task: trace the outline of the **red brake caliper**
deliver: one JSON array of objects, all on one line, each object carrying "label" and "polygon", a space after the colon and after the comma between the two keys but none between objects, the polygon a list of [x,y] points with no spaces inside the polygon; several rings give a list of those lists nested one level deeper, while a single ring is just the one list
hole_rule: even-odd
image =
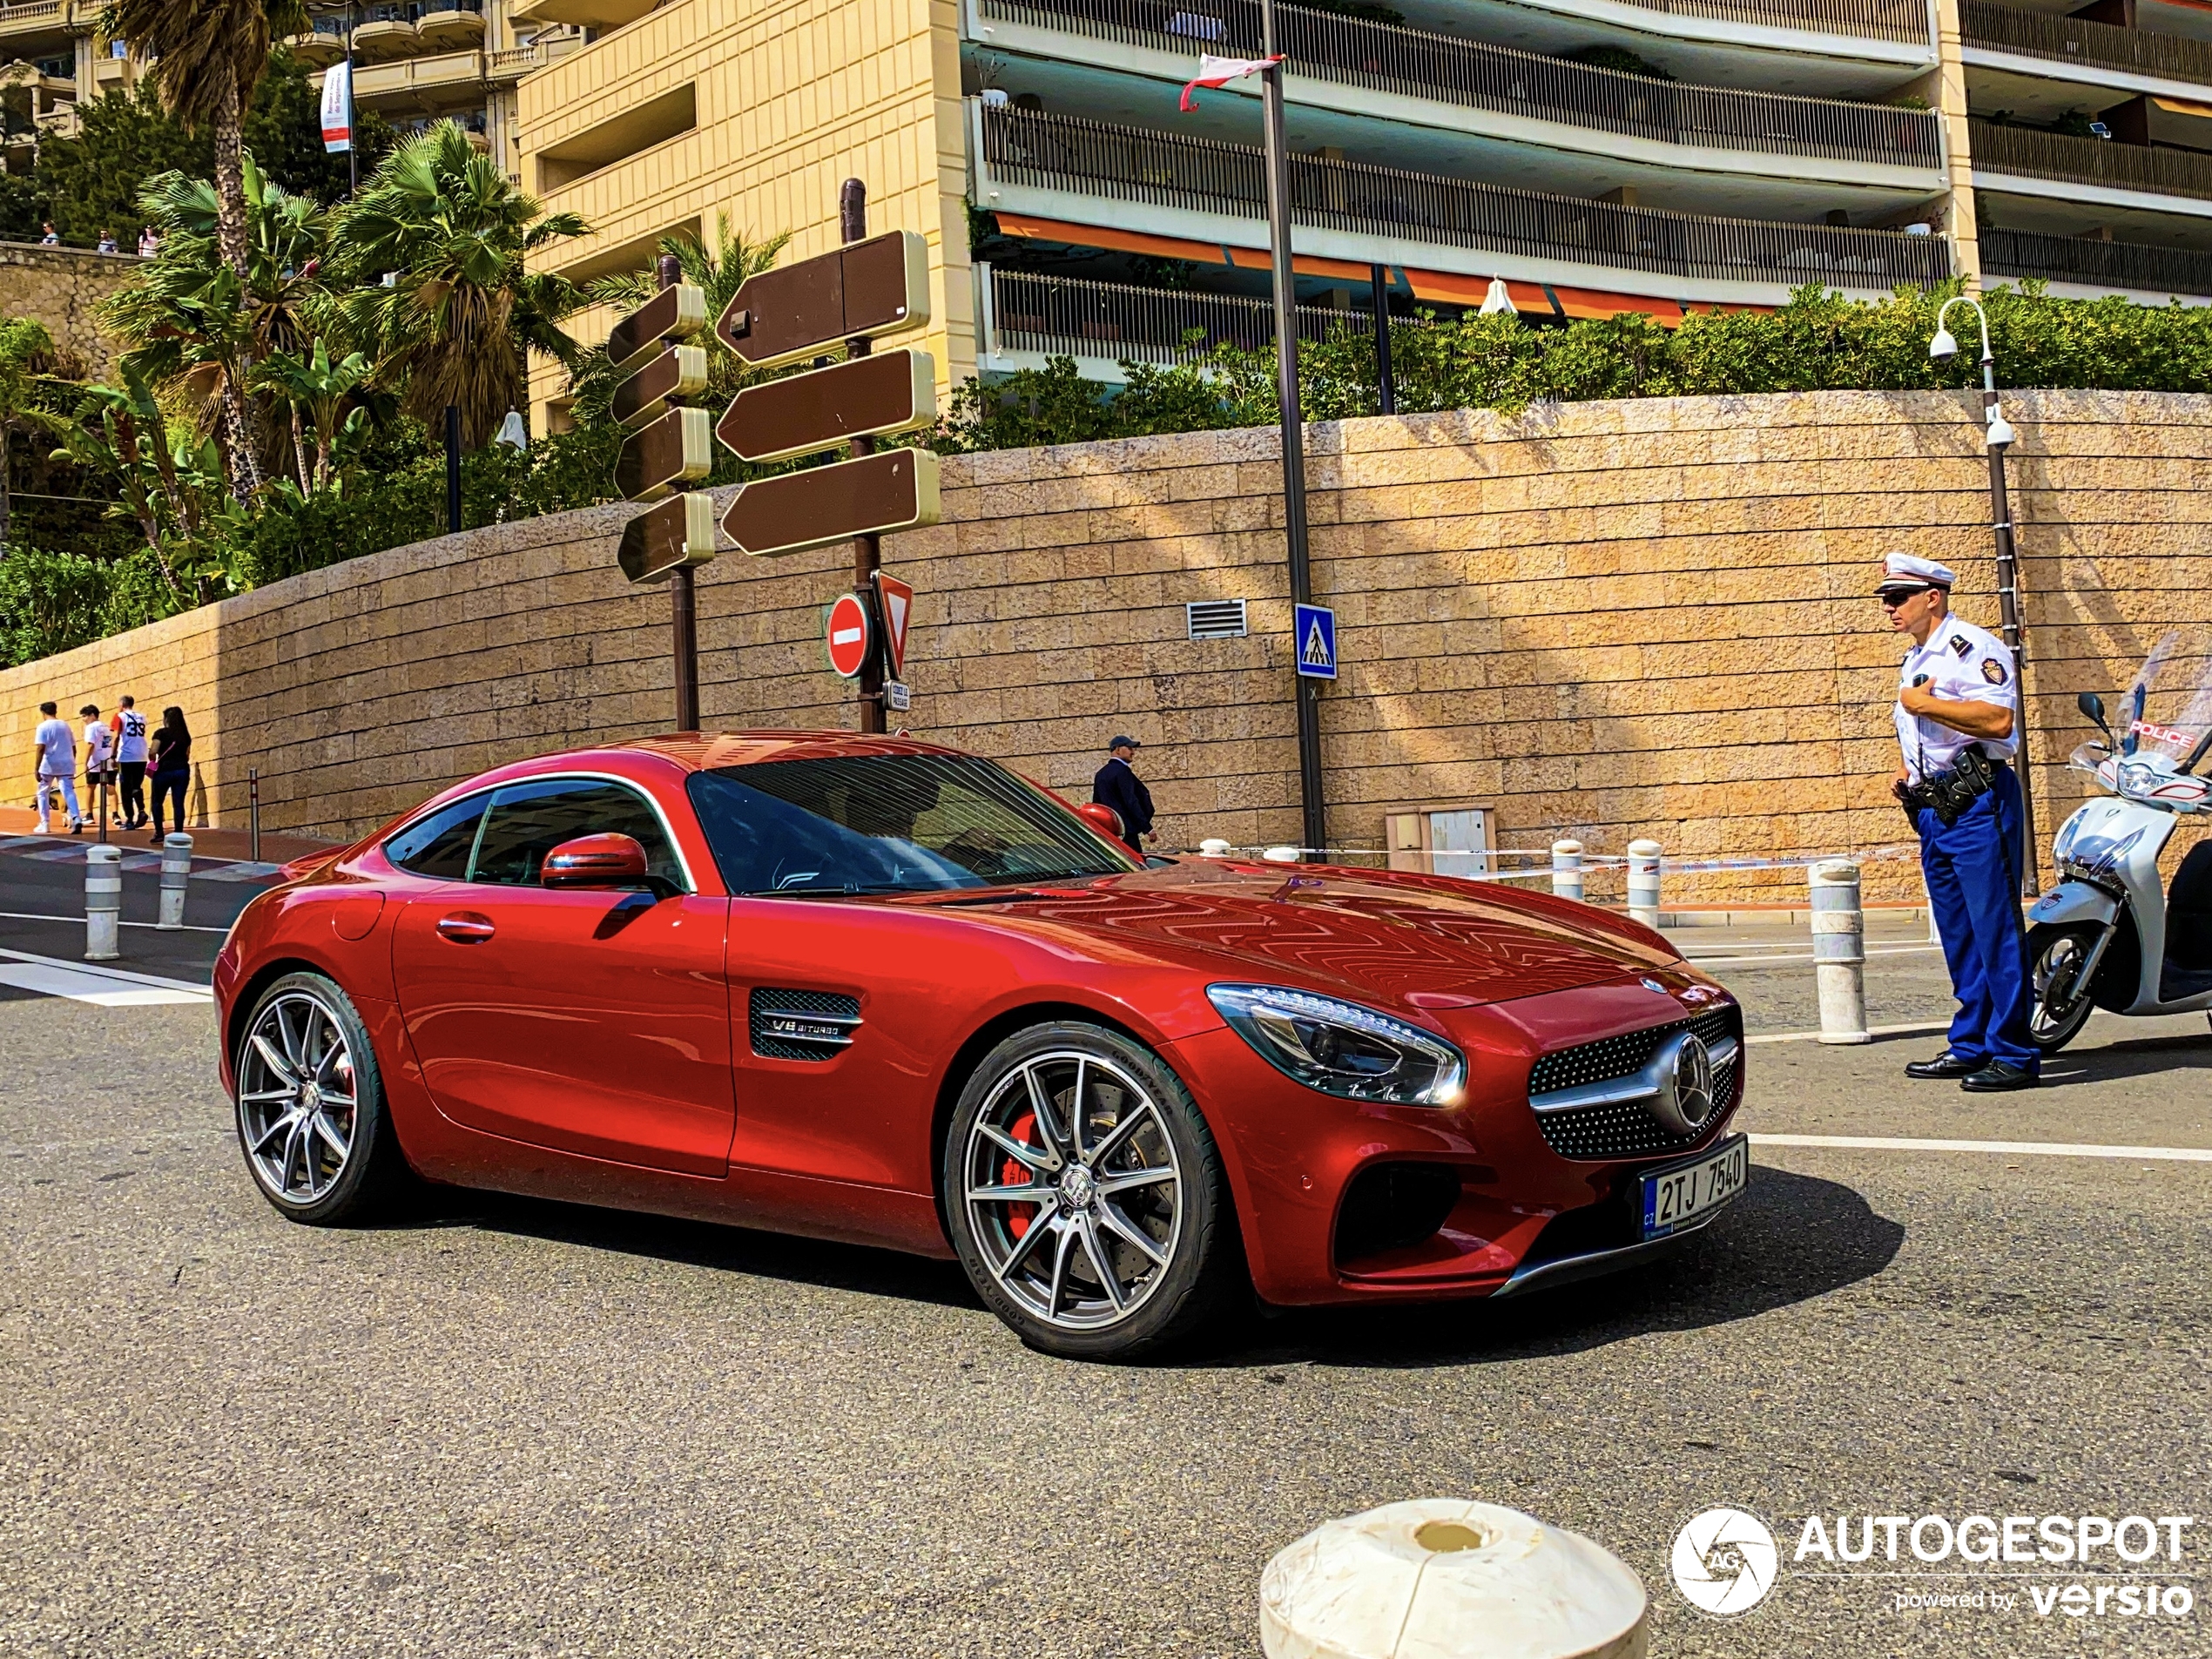
[{"label": "red brake caliper", "polygon": [[[1009,1205],[1008,1227],[1016,1241],[1025,1237],[1037,1213],[1037,1206],[1031,1204]],[[1017,1161],[1009,1157],[1003,1161],[999,1177],[1001,1185],[1026,1184],[1034,1179],[1034,1175]],[[1026,1113],[1009,1126],[1009,1133],[1013,1138],[1026,1144],[1032,1143],[1035,1121],[1034,1113]]]}]

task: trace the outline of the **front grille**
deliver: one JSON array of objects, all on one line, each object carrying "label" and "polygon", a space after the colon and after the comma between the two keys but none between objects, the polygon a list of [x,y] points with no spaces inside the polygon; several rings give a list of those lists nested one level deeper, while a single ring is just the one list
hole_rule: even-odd
[{"label": "front grille", "polygon": [[860,1026],[858,999],[847,995],[786,988],[754,988],[749,997],[749,1023],[752,1053],[764,1057],[816,1062],[829,1060],[853,1042],[852,1033]]},{"label": "front grille", "polygon": [[1648,1063],[1663,1040],[1686,1029],[1710,1046],[1732,1038],[1738,1045],[1736,1056],[1714,1067],[1716,1109],[1707,1123],[1688,1136],[1678,1136],[1652,1116],[1642,1103],[1631,1101],[1535,1115],[1547,1143],[1559,1156],[1581,1161],[1604,1161],[1681,1151],[1704,1139],[1736,1104],[1741,1067],[1741,1009],[1731,1003],[1686,1020],[1621,1035],[1541,1056],[1532,1068],[1529,1091],[1533,1096],[1632,1076]]}]

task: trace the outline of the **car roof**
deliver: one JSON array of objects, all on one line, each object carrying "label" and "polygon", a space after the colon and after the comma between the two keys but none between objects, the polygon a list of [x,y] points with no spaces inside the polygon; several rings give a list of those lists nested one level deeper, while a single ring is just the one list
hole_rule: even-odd
[{"label": "car roof", "polygon": [[685,772],[718,769],[771,760],[927,754],[949,756],[961,752],[912,738],[829,730],[802,731],[763,729],[718,733],[675,733],[601,745],[539,759],[572,760],[584,753],[644,753],[671,761]]}]

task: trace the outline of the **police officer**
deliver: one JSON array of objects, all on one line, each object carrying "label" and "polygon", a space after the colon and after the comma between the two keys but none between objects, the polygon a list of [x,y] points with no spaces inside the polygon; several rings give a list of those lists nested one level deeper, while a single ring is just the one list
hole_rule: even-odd
[{"label": "police officer", "polygon": [[1142,842],[1154,829],[1154,806],[1148,789],[1134,771],[1132,764],[1140,744],[1127,735],[1116,735],[1109,739],[1109,759],[1094,777],[1094,803],[1109,806],[1121,818],[1127,843],[1142,856]]},{"label": "police officer", "polygon": [[2028,1037],[2032,993],[2019,907],[2022,861],[2022,806],[2019,781],[2008,763],[2019,747],[2017,666],[2010,650],[1992,633],[1949,613],[1954,572],[1932,561],[1899,553],[1888,556],[1878,594],[1892,626],[1911,637],[1893,716],[1903,761],[1892,787],[1920,838],[1924,875],[1959,1006],[1944,1054],[1905,1068],[1915,1078],[1956,1078],[1968,1092],[1990,1092],[2030,1087],[2038,1082],[2040,1057]]}]

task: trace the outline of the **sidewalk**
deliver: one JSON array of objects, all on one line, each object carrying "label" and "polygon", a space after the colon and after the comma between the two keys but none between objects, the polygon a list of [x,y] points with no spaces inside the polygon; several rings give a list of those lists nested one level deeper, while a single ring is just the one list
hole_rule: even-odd
[{"label": "sidewalk", "polygon": [[[251,857],[250,834],[244,829],[192,827],[186,832],[192,837],[194,857],[243,860]],[[265,831],[261,838],[260,856],[263,861],[275,865],[334,848],[337,844],[316,839]],[[37,834],[37,815],[30,808],[0,806],[0,835],[30,836]],[[151,829],[125,833],[111,819],[111,840],[121,846],[152,846]],[[70,837],[65,832],[55,839],[91,843],[97,839],[97,831],[89,826],[80,836]]]}]

